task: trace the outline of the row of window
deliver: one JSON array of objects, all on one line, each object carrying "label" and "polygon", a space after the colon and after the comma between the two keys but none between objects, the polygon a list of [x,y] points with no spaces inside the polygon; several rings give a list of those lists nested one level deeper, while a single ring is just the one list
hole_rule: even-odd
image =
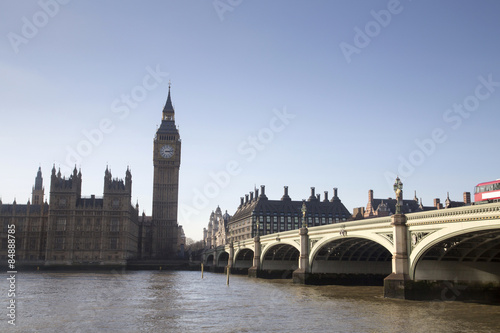
[{"label": "row of window", "polygon": [[[86,260],[84,261],[91,260],[100,260],[99,256],[84,256],[82,257],[76,256],[75,255],[74,260]],[[51,258],[54,260],[64,260],[66,259],[65,255],[58,255],[60,256],[55,255]],[[120,256],[118,255],[113,256],[109,255],[107,256],[107,260],[111,260],[115,259],[116,260],[120,259]],[[46,258],[42,258],[43,260]],[[27,258],[26,258],[24,259],[29,259]]]},{"label": "row of window", "polygon": [[[175,136],[167,135],[160,135],[159,138],[159,140],[164,141],[169,140],[167,141],[172,141],[176,140],[176,137]],[[173,119],[169,119],[167,120],[171,120]]]},{"label": "row of window", "polygon": [[[101,245],[99,240],[90,239],[86,239],[81,242],[79,240],[75,240],[74,247],[75,250],[91,250],[93,246],[93,250],[100,250]],[[65,238],[61,237],[56,237],[54,247],[55,250],[65,250]],[[111,237],[113,238],[109,238],[108,245],[107,249],[112,250],[117,250],[120,244],[118,238]]]},{"label": "row of window", "polygon": [[[76,231],[80,231],[84,229],[87,231],[92,231],[92,221],[89,219],[87,219],[86,223],[84,228],[80,219],[77,219],[75,229]],[[120,221],[117,219],[112,219],[110,222],[109,227],[105,229],[111,232],[120,232]],[[66,231],[67,222],[66,218],[58,218],[56,222],[56,231]],[[97,219],[94,226],[97,232],[101,226],[101,220]],[[124,231],[126,231],[126,227],[124,225]]]}]

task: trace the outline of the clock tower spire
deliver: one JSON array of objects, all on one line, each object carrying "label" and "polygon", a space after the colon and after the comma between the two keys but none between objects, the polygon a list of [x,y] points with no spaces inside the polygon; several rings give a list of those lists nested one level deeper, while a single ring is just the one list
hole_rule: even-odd
[{"label": "clock tower spire", "polygon": [[163,110],[163,113],[162,120],[170,120],[175,121],[175,112],[172,103],[170,93],[171,83],[169,80],[169,88],[167,100]]},{"label": "clock tower spire", "polygon": [[175,256],[177,252],[178,234],[178,223],[177,219],[178,205],[178,195],[179,173],[181,153],[181,141],[178,129],[175,123],[175,114],[171,99],[170,88],[170,82],[167,100],[162,113],[162,121],[160,126],[157,130],[154,141],[153,156],[154,171],[153,190],[153,208],[152,212],[153,228],[152,250],[151,257],[155,259],[169,259]]}]

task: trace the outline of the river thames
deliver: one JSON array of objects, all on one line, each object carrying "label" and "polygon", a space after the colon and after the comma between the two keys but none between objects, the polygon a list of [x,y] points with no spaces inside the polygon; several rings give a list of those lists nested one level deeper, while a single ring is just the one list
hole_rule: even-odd
[{"label": "river thames", "polygon": [[64,272],[19,272],[16,277],[16,326],[8,324],[7,310],[8,302],[7,296],[8,280],[2,283],[4,319],[0,327],[0,332],[385,332],[500,332],[500,306],[457,302],[427,302],[384,299],[381,287],[307,286],[292,284],[291,280],[264,280],[232,275],[228,287],[225,274],[205,273],[203,280],[200,272],[176,271],[144,271],[123,273],[115,271],[98,273]]}]

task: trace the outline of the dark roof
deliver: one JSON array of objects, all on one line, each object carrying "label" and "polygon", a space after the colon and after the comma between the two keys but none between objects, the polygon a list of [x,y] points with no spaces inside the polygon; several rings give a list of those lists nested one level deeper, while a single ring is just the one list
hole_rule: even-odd
[{"label": "dark roof", "polygon": [[92,207],[103,207],[103,200],[102,198],[98,198],[92,197],[90,198],[78,198],[76,204],[77,207],[85,207],[83,208]]},{"label": "dark roof", "polygon": [[[18,214],[26,214],[28,209],[28,205],[24,204],[23,205],[17,204],[16,205],[10,204],[2,204],[0,207],[0,214],[6,215],[14,213],[14,206],[15,208],[15,213]],[[41,212],[42,205],[35,204],[31,205],[30,203],[29,208],[30,215],[33,214],[40,214]],[[44,212],[44,214],[48,214],[49,207],[48,204],[42,204],[45,205]]]},{"label": "dark roof", "polygon": [[[269,200],[264,196],[259,196],[258,198],[246,203],[239,207],[231,218],[231,221],[236,221],[254,214],[254,215],[269,214],[288,214],[296,216],[302,214],[301,210],[303,202],[301,201],[283,200]],[[318,215],[322,217],[322,215],[349,219],[351,215],[347,208],[342,204],[340,200],[335,200],[326,202],[317,200],[305,201],[307,210],[306,217]]]},{"label": "dark roof", "polygon": [[[405,214],[415,212],[431,210],[436,209],[435,207],[427,207],[420,205],[417,200],[413,199],[414,200],[403,200],[402,211]],[[389,199],[373,199],[372,206],[375,211],[382,202],[386,204],[392,214],[394,214],[396,210],[396,205],[397,199],[387,198]]]},{"label": "dark roof", "polygon": [[162,120],[162,122],[157,132],[157,134],[178,134],[178,130],[175,124],[175,121],[171,120]]},{"label": "dark roof", "polygon": [[463,202],[457,201],[446,200],[445,205],[446,208],[462,207],[467,205],[467,204]]},{"label": "dark roof", "polygon": [[170,93],[170,86],[169,89],[167,100],[163,110],[164,113],[174,113],[174,109],[172,103]]}]

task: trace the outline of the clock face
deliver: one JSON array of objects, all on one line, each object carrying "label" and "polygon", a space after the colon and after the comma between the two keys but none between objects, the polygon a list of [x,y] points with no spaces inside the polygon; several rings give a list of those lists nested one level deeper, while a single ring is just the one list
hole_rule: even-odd
[{"label": "clock face", "polygon": [[160,155],[164,158],[169,158],[173,156],[174,152],[174,150],[172,146],[168,145],[165,145],[160,148]]}]

